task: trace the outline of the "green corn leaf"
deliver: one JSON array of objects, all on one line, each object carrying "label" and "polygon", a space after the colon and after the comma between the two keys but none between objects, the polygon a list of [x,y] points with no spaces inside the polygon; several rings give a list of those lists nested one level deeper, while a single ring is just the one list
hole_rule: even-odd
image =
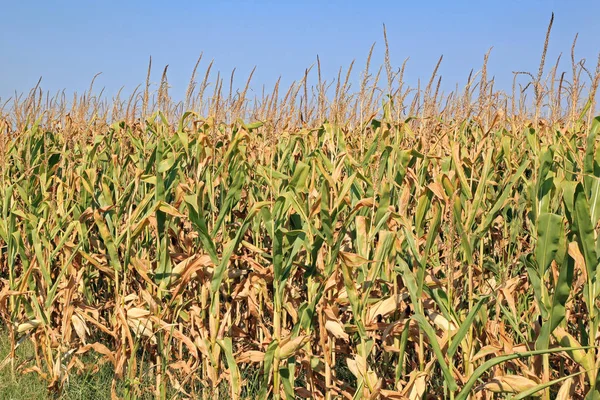
[{"label": "green corn leaf", "polygon": [[123,271],[118,254],[112,235],[109,230],[103,218],[97,210],[94,214],[94,219],[99,232],[105,245],[107,249],[108,255],[108,260],[112,268],[117,272]]},{"label": "green corn leaf", "polygon": [[296,166],[294,173],[289,184],[290,187],[297,193],[302,192],[306,190],[306,186],[308,175],[310,171],[310,166],[305,163],[300,161]]},{"label": "green corn leaf", "polygon": [[447,356],[452,359],[462,341],[469,331],[472,326],[474,320],[482,306],[482,305],[488,301],[491,295],[487,295],[480,298],[479,300],[469,312],[467,316],[460,326],[456,333],[452,337],[451,343],[448,348],[447,352]]},{"label": "green corn leaf", "polygon": [[595,237],[594,228],[592,225],[589,205],[582,185],[578,183],[574,197],[574,204],[575,218],[577,222],[576,226],[578,239],[578,243],[585,260],[588,279],[595,279],[598,265],[598,258],[595,249]]},{"label": "green corn leaf", "polygon": [[554,259],[559,248],[561,238],[564,234],[563,217],[559,215],[550,213],[541,213],[538,218],[538,235],[535,252],[535,256],[540,270],[540,277],[542,277]]},{"label": "green corn leaf", "polygon": [[[279,345],[278,341],[275,338],[268,346],[265,354],[263,366],[263,372],[264,370],[263,378],[263,382],[261,386],[261,389],[258,395],[258,399],[266,400],[268,395],[269,384],[269,379],[272,375],[271,371],[272,369],[275,353]],[[275,389],[279,391],[279,388]]]},{"label": "green corn leaf", "polygon": [[541,349],[548,348],[550,336],[554,330],[565,318],[565,305],[569,297],[575,266],[574,260],[570,257],[566,257],[561,266],[558,279],[555,285],[555,289],[552,300],[552,305],[550,311],[550,317],[548,321],[543,324],[540,333],[536,342],[536,349]]},{"label": "green corn leaf", "polygon": [[458,387],[449,366],[446,361],[438,342],[438,337],[428,321],[422,314],[416,313],[412,318],[416,320],[423,331],[429,339],[430,345],[437,359],[446,383],[449,391],[456,391]]},{"label": "green corn leaf", "polygon": [[232,399],[239,399],[241,391],[241,387],[240,372],[234,357],[233,351],[232,340],[230,337],[227,337],[222,339],[217,340],[217,342],[224,352],[227,363],[229,369],[231,396]]},{"label": "green corn leaf", "polygon": [[480,208],[483,199],[486,192],[486,188],[488,184],[488,178],[490,171],[493,155],[493,150],[491,147],[487,152],[484,161],[484,163],[479,183],[476,190],[473,200],[469,209],[469,214],[466,222],[465,227],[469,232],[471,229],[477,213]]},{"label": "green corn leaf", "polygon": [[510,195],[512,194],[513,188],[521,178],[521,177],[529,165],[530,161],[526,158],[522,163],[516,172],[512,176],[493,206],[491,210],[487,211],[484,219],[477,229],[476,234],[480,236],[487,231],[500,211],[505,205]]},{"label": "green corn leaf", "polygon": [[459,178],[460,184],[460,188],[462,192],[468,200],[472,200],[472,195],[470,186],[463,168],[463,164],[460,158],[460,149],[458,143],[453,143],[451,147],[452,149],[452,160],[457,174]]}]

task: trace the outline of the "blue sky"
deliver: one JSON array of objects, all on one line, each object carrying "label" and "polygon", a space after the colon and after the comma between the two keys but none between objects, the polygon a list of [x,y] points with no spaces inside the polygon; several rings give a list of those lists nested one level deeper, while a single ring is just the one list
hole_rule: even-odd
[{"label": "blue sky", "polygon": [[386,23],[393,66],[398,67],[410,56],[405,79],[411,84],[428,79],[440,55],[445,55],[441,70],[445,90],[452,90],[457,83],[463,86],[471,69],[480,70],[484,54],[493,46],[489,70],[497,79],[499,87],[510,89],[513,70],[537,71],[546,29],[552,10],[556,15],[547,64],[553,64],[560,52],[564,52],[562,69],[570,71],[569,54],[574,35],[579,32],[577,56],[587,58],[589,68],[594,69],[600,47],[597,29],[600,2],[584,0],[572,1],[545,0],[449,1],[380,1],[376,2],[307,0],[301,2],[264,0],[246,1],[91,1],[56,0],[52,1],[4,1],[2,5],[2,22],[0,26],[0,98],[5,100],[16,92],[28,92],[42,75],[42,89],[54,92],[64,89],[69,93],[86,90],[95,73],[103,72],[96,82],[96,90],[103,88],[110,97],[123,85],[125,94],[144,81],[149,55],[153,57],[153,82],[159,81],[163,67],[168,64],[172,96],[182,97],[197,58],[203,51],[204,57],[200,69],[202,75],[209,61],[215,59],[213,71],[220,71],[228,77],[236,66],[236,85],[242,86],[253,67],[257,66],[252,87],[257,90],[264,84],[270,89],[278,77],[286,84],[302,78],[305,68],[313,64],[319,54],[324,78],[334,79],[340,66],[347,67],[355,59],[357,76],[364,67],[369,48],[376,41],[373,64],[382,63],[384,46],[381,24]]}]

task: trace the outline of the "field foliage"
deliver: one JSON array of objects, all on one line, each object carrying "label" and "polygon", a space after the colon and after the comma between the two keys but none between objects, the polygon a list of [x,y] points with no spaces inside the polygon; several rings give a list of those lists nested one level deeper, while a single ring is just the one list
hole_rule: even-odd
[{"label": "field foliage", "polygon": [[[593,118],[600,73],[573,58],[571,73],[545,66],[546,42],[538,74],[517,73],[512,93],[497,92],[484,64],[460,92],[441,94],[437,66],[426,86],[409,89],[403,81],[404,67],[393,69],[387,55],[383,68],[370,72],[370,55],[361,82],[353,89],[345,70],[332,82],[322,81],[318,64],[288,90],[249,98],[248,87],[235,93],[219,75],[210,84],[210,68],[198,84],[195,69],[184,101],[176,104],[168,93],[167,69],[158,88],[147,85],[127,99],[108,102],[89,91],[72,99],[45,96],[39,88],[4,105],[0,114],[0,313],[11,347],[0,369],[39,375],[52,393],[62,393],[75,377],[111,369],[113,398],[357,398],[416,399],[424,398],[487,399],[497,395],[600,399],[600,383],[597,333],[600,322],[600,147],[600,118]],[[30,357],[16,357],[20,346],[31,346]]]}]

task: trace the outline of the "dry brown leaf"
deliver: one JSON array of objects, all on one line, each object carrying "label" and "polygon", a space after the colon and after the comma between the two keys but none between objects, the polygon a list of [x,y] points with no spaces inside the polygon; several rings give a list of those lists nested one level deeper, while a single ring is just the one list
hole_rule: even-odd
[{"label": "dry brown leaf", "polygon": [[313,393],[307,389],[302,387],[296,387],[295,390],[295,394],[301,398],[310,399],[314,398],[313,397]]},{"label": "dry brown leaf", "polygon": [[427,187],[428,189],[432,191],[435,196],[440,200],[445,201],[443,202],[447,201],[447,197],[444,189],[442,185],[438,182],[431,182]]},{"label": "dry brown leaf", "polygon": [[354,253],[339,251],[339,255],[342,261],[345,264],[350,267],[358,267],[367,263],[371,263],[374,261],[371,261]]},{"label": "dry brown leaf", "polygon": [[341,323],[336,320],[328,319],[325,323],[325,327],[328,332],[338,339],[342,339],[346,341],[349,340],[349,335],[345,332],[343,327]]},{"label": "dry brown leaf", "polygon": [[556,399],[557,400],[568,400],[572,398],[572,390],[574,381],[573,378],[569,378],[563,382],[557,394]]},{"label": "dry brown leaf", "polygon": [[84,320],[80,316],[75,313],[71,316],[71,321],[75,330],[75,331],[84,344],[86,343],[86,336],[90,334],[89,328],[88,327]]},{"label": "dry brown leaf", "polygon": [[77,354],[83,354],[92,349],[98,353],[103,355],[108,358],[110,362],[114,365],[116,365],[115,353],[113,352],[104,345],[97,342],[92,344],[88,344],[82,347],[77,350]]},{"label": "dry brown leaf", "polygon": [[369,198],[365,198],[358,201],[354,207],[352,211],[353,213],[361,208],[365,207],[369,208],[374,206],[374,199],[370,197]]},{"label": "dry brown leaf", "polygon": [[436,326],[440,329],[446,332],[450,331],[454,332],[458,329],[455,323],[451,321],[449,321],[442,315],[436,312],[427,311],[427,313],[429,317]]},{"label": "dry brown leaf", "polygon": [[417,374],[408,393],[408,399],[413,400],[417,400],[422,399],[425,392],[428,375],[427,373],[421,373]]},{"label": "dry brown leaf", "polygon": [[133,332],[137,335],[141,335],[147,337],[154,343],[156,343],[156,338],[152,330],[152,323],[149,318],[138,318],[134,319],[128,319],[127,324],[132,328]]},{"label": "dry brown leaf", "polygon": [[585,259],[580,250],[577,242],[570,242],[568,246],[568,254],[572,257],[575,262],[575,267],[583,272],[587,271],[586,270],[585,265]]},{"label": "dry brown leaf", "polygon": [[236,357],[236,361],[239,363],[260,363],[264,361],[265,353],[260,351],[253,350],[249,350],[242,353],[237,356]]},{"label": "dry brown leaf", "polygon": [[130,319],[136,319],[144,317],[150,315],[150,311],[140,308],[132,308],[128,310],[127,311],[127,318]]},{"label": "dry brown leaf", "polygon": [[370,306],[368,310],[366,323],[369,324],[376,322],[377,316],[385,317],[391,314],[397,310],[398,300],[393,295],[382,300],[380,300],[371,306]]},{"label": "dry brown leaf", "polygon": [[516,375],[507,375],[493,378],[490,382],[485,383],[482,387],[484,389],[496,393],[509,393],[516,394],[536,387],[539,383],[524,377]]},{"label": "dry brown leaf", "polygon": [[380,394],[382,396],[382,400],[408,400],[409,398],[405,396],[400,392],[396,391],[388,390],[381,389]]}]

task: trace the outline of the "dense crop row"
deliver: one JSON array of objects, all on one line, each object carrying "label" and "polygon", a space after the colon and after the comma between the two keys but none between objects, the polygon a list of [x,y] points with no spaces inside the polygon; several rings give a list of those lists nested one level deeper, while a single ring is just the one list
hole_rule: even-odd
[{"label": "dense crop row", "polygon": [[[212,98],[194,97],[193,83],[184,104],[170,104],[164,79],[151,111],[148,91],[125,104],[117,100],[111,109],[89,94],[75,101],[69,113],[61,101],[43,103],[37,92],[2,115],[0,206],[0,314],[15,349],[25,340],[34,342],[35,357],[20,363],[9,355],[0,367],[38,373],[57,392],[68,383],[68,376],[109,364],[114,371],[113,396],[132,398],[151,394],[160,397],[386,398],[394,399],[491,397],[494,392],[530,395],[600,398],[596,335],[600,324],[600,241],[597,228],[600,217],[600,119],[592,119],[598,75],[592,76],[589,102],[575,81],[568,92],[566,80],[533,78],[534,108],[529,114],[522,96],[506,97],[495,91],[485,75],[443,104],[432,80],[424,91],[407,90],[388,65],[388,89],[379,89],[369,74],[355,96],[341,78],[333,98],[326,96],[324,81],[310,98],[305,79],[282,99],[277,92],[249,106],[245,94],[224,96],[219,78]],[[574,66],[574,80],[586,69]]]}]

